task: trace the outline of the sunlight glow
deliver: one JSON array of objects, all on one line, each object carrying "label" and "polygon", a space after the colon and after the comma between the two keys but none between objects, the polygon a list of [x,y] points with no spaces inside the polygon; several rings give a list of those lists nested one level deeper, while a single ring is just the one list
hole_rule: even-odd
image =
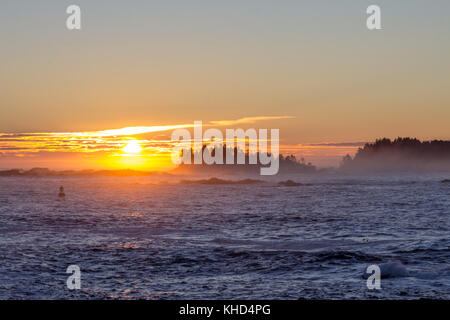
[{"label": "sunlight glow", "polygon": [[138,141],[134,140],[133,140],[129,142],[128,142],[126,146],[122,149],[125,153],[130,154],[137,154],[141,152],[143,150]]}]

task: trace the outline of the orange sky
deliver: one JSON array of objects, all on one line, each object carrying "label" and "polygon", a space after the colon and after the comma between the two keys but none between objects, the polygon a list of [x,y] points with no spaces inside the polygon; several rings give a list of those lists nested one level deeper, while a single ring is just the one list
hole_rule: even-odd
[{"label": "orange sky", "polygon": [[[358,143],[385,137],[407,136],[422,139],[450,139],[448,124],[450,117],[450,39],[449,0],[435,0],[432,5],[422,1],[381,1],[383,30],[368,31],[365,24],[366,8],[372,1],[293,1],[280,4],[273,1],[141,1],[133,4],[121,1],[78,1],[83,16],[82,31],[68,31],[65,26],[67,3],[45,0],[32,2],[5,0],[2,4],[0,23],[0,84],[0,159],[0,168],[45,166],[55,168],[135,167],[153,169],[165,163],[170,139],[170,128],[192,124],[197,120],[222,128],[229,127],[279,128],[283,152],[292,152],[318,165],[337,165],[342,155],[355,152]],[[138,139],[144,150],[138,155],[124,155],[123,148],[132,139]],[[152,127],[154,132],[138,133],[108,131],[127,127]]]},{"label": "orange sky", "polygon": [[[6,133],[0,134],[0,163],[5,167],[23,168],[40,167],[49,167],[55,169],[115,169],[130,168],[144,170],[168,170],[174,167],[171,161],[170,154],[172,147],[177,144],[170,139],[171,131],[178,128],[191,128],[194,124],[183,124],[179,125],[154,126],[146,127],[130,127],[90,132],[40,133]],[[352,154],[361,143],[346,145],[327,144],[311,145],[294,145],[284,144],[282,140],[280,148],[283,154],[293,154],[319,165],[336,165],[344,155],[348,153]],[[205,127],[217,127],[225,133],[223,128],[240,127],[248,127],[260,122],[265,123],[276,120],[289,119],[294,118],[289,116],[268,117],[261,116],[257,117],[249,117],[233,120],[218,120],[209,122]]]}]

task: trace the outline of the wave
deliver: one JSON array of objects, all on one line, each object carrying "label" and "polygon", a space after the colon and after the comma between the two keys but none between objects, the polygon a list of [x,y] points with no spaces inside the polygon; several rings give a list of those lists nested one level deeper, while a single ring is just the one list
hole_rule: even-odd
[{"label": "wave", "polygon": [[221,179],[213,177],[213,178],[208,179],[194,180],[181,180],[180,183],[183,184],[202,184],[213,185],[234,184],[241,184],[239,185],[246,184],[254,184],[265,183],[265,181],[252,179],[234,180],[229,180]]},{"label": "wave", "polygon": [[296,251],[303,252],[324,250],[328,249],[334,253],[339,249],[343,247],[354,247],[360,245],[366,245],[363,243],[347,239],[341,240],[288,240],[290,241],[282,240],[247,240],[219,238],[216,238],[209,241],[223,246],[236,247],[244,247],[258,251]]},{"label": "wave", "polygon": [[[410,276],[410,274],[407,269],[406,266],[399,261],[390,261],[388,262],[379,264],[375,264],[380,268],[380,275],[382,279],[385,278],[391,278],[406,277]],[[364,271],[363,276],[363,278],[367,279],[371,274]],[[364,269],[367,270],[367,268]]]}]

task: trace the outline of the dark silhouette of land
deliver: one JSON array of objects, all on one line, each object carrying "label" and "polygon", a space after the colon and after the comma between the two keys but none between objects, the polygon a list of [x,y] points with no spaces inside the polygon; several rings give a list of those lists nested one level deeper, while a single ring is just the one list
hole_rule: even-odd
[{"label": "dark silhouette of land", "polygon": [[[219,173],[226,174],[238,174],[242,173],[249,174],[260,174],[260,168],[268,165],[261,164],[259,153],[255,153],[256,160],[256,164],[250,164],[251,155],[248,151],[244,151],[237,148],[228,148],[225,144],[222,149],[223,164],[208,164],[204,163],[200,164],[194,164],[195,153],[191,148],[190,153],[191,163],[189,164],[182,163],[177,168],[172,171],[173,173],[188,174],[204,173],[209,174]],[[295,155],[289,155],[285,156],[281,154],[279,156],[279,173],[312,173],[317,171],[316,167],[310,163],[305,162],[304,158],[297,159]],[[231,149],[234,154],[233,164],[226,164],[226,154]],[[238,164],[238,159],[239,155],[244,157],[244,164]],[[215,156],[215,150],[211,150],[211,155]],[[204,144],[201,152],[203,152],[206,147]]]},{"label": "dark silhouette of land", "polygon": [[353,158],[349,155],[345,156],[340,167],[342,171],[366,171],[370,172],[393,171],[399,172],[410,171],[450,171],[450,141],[435,140],[431,141],[423,141],[413,138],[399,138],[392,141],[386,138],[376,140],[374,143],[366,143],[364,147],[359,149]]},{"label": "dark silhouette of land", "polygon": [[[373,143],[366,143],[363,148],[359,148],[354,157],[346,155],[337,171],[345,172],[450,172],[450,141],[437,140],[429,141],[423,141],[413,138],[398,138],[394,140],[384,138],[377,140]],[[29,170],[13,169],[0,171],[0,177],[17,176],[108,176],[154,176],[178,174],[188,174],[192,175],[201,174],[212,176],[216,174],[260,174],[260,168],[266,166],[260,163],[259,153],[255,155],[257,160],[255,164],[250,164],[250,154],[234,147],[234,164],[226,164],[226,157],[227,147],[223,146],[223,164],[194,164],[194,153],[191,149],[191,164],[182,164],[169,172],[152,172],[127,169],[123,170],[86,170],[76,171],[72,170],[56,171],[45,168],[34,168]],[[318,169],[310,163],[305,162],[303,158],[299,160],[293,155],[286,155],[279,154],[279,174],[310,173],[315,173],[331,171],[335,169]],[[244,157],[244,164],[236,164],[239,155]],[[448,183],[450,179],[444,179],[442,183]],[[214,157],[214,149],[210,152]],[[202,152],[207,147],[203,146]]]},{"label": "dark silhouette of land", "polygon": [[278,184],[278,185],[288,187],[305,186],[311,186],[311,184],[307,184],[299,183],[291,180],[287,180],[285,181],[280,181]]},{"label": "dark silhouette of land", "polygon": [[46,176],[118,176],[147,176],[165,174],[169,173],[150,172],[144,171],[140,171],[128,169],[122,170],[84,170],[76,171],[72,170],[58,171],[51,170],[47,168],[33,168],[29,170],[16,169],[6,170],[0,171],[0,177],[17,176],[29,177]]}]

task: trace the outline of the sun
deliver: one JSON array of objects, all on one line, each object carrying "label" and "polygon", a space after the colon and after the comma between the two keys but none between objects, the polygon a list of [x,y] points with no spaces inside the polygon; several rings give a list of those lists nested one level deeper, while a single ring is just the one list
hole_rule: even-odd
[{"label": "sun", "polygon": [[138,141],[133,140],[133,141],[128,142],[127,145],[121,150],[128,154],[137,154],[141,152],[143,150]]}]

